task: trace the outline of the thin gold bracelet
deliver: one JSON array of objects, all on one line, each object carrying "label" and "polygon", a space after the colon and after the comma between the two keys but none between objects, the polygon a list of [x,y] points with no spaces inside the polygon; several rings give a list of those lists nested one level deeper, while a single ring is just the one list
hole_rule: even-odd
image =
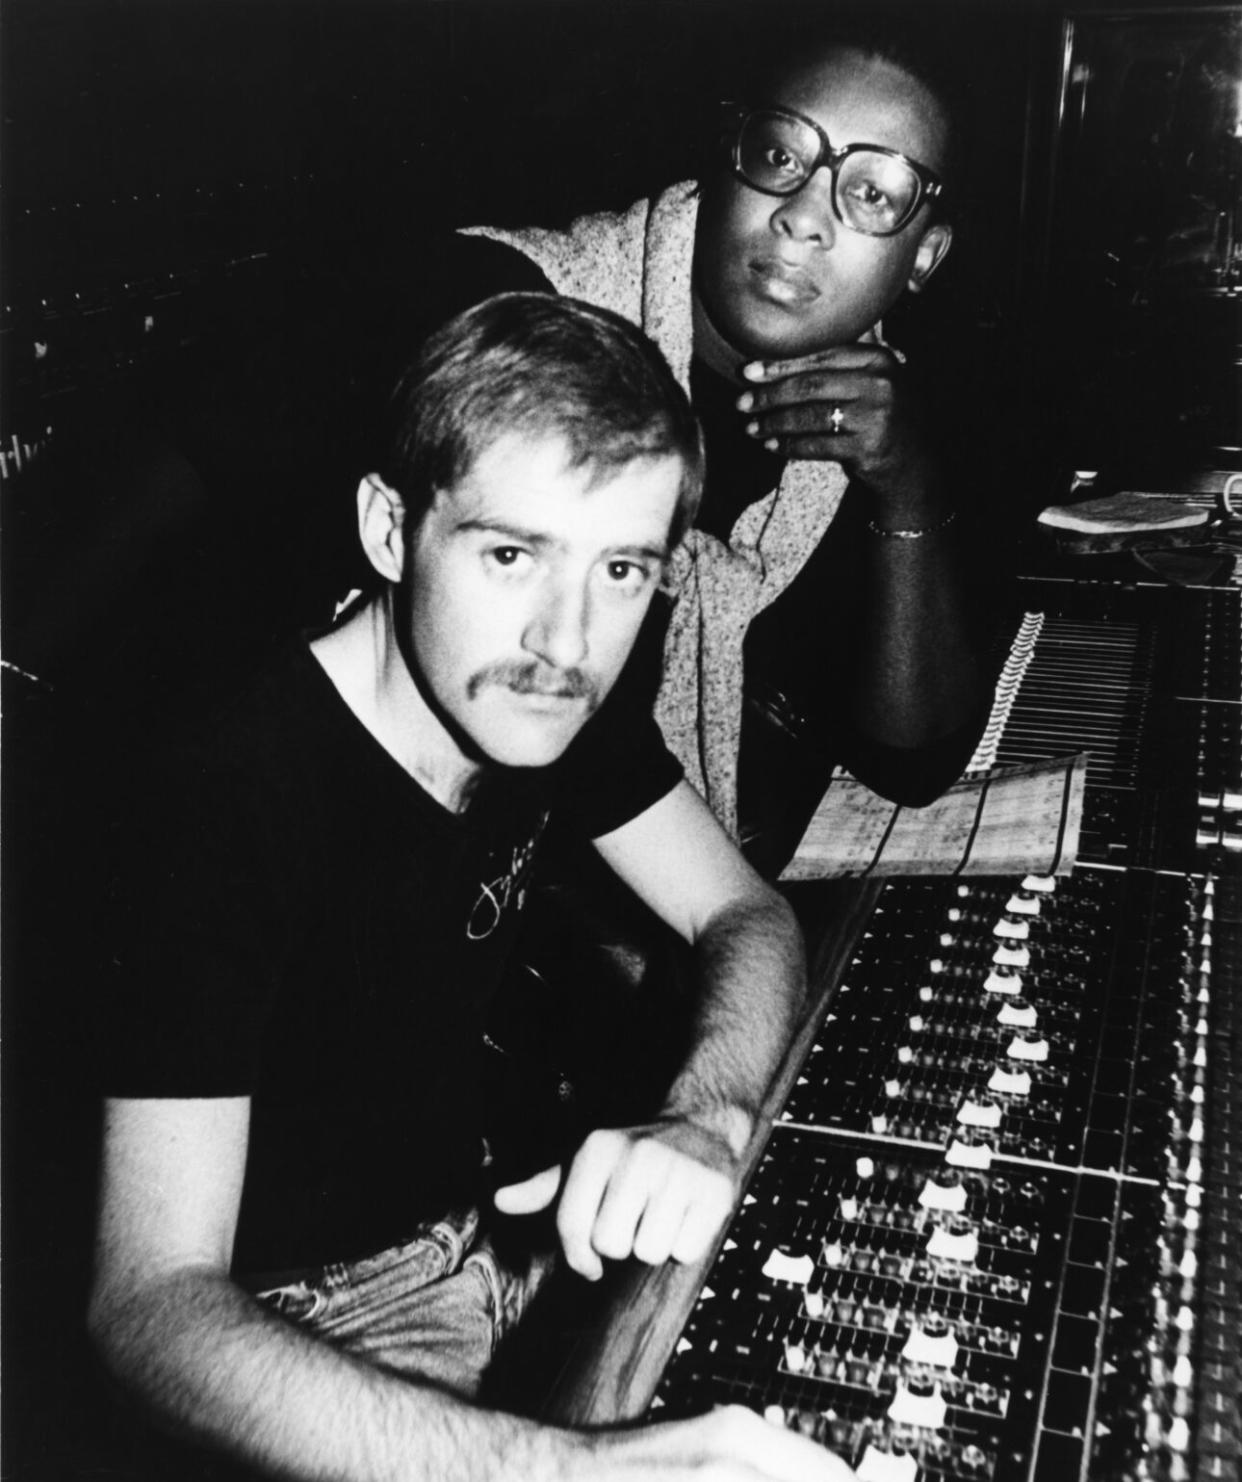
[{"label": "thin gold bracelet", "polygon": [[874,534],[887,538],[906,540],[915,540],[930,534],[940,532],[953,524],[957,517],[957,510],[952,510],[941,521],[929,526],[918,528],[887,529],[878,525],[874,521],[868,520],[868,529]]}]

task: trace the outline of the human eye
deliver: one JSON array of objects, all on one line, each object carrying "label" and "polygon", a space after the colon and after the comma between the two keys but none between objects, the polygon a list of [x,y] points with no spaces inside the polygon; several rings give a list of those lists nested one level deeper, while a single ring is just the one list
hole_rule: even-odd
[{"label": "human eye", "polygon": [[634,560],[630,558],[611,558],[604,563],[604,572],[609,589],[623,595],[638,595],[647,588],[654,576],[654,569],[651,564]]},{"label": "human eye", "polygon": [[780,144],[772,144],[764,152],[764,163],[773,171],[794,177],[802,173],[801,164],[798,158],[791,150]]},{"label": "human eye", "polygon": [[497,544],[486,547],[484,551],[484,562],[488,567],[506,572],[522,570],[530,561],[531,553],[523,547],[512,544]]},{"label": "human eye", "polygon": [[771,115],[757,114],[750,117],[741,134],[738,161],[742,175],[760,188],[779,191],[799,185],[808,175],[808,161],[815,151],[800,136],[794,121]]},{"label": "human eye", "polygon": [[838,185],[838,197],[847,219],[867,230],[888,231],[908,214],[918,190],[917,178],[905,163],[891,156],[863,149],[849,156],[842,169]]},{"label": "human eye", "polygon": [[844,194],[859,207],[873,213],[880,213],[892,210],[892,202],[888,195],[872,180],[860,179],[847,184]]}]

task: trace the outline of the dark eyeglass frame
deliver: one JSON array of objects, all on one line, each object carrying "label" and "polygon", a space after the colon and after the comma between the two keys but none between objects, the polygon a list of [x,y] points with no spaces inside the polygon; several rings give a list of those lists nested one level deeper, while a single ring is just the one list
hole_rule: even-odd
[{"label": "dark eyeglass frame", "polygon": [[[945,185],[934,171],[894,149],[870,143],[852,143],[835,149],[824,130],[812,119],[792,109],[772,105],[752,106],[726,101],[720,105],[731,136],[729,147],[731,167],[735,176],[752,189],[780,198],[790,197],[805,187],[820,168],[828,167],[832,184],[831,197],[834,213],[843,227],[858,234],[879,237],[896,236],[908,226],[924,203],[941,198]],[[917,181],[918,189],[909,207],[896,225],[884,231],[866,232],[846,221],[838,199],[838,189],[841,166],[850,155],[864,151],[883,155],[901,162],[909,168]],[[744,173],[741,164],[741,137],[746,124],[755,115],[773,115],[793,120],[811,129],[818,138],[819,150],[804,179],[786,190],[759,185]]]}]

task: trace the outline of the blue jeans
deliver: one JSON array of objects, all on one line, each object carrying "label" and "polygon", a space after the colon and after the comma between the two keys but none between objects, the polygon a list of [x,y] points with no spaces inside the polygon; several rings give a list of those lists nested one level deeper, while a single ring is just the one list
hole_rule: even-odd
[{"label": "blue jeans", "polygon": [[333,1345],[407,1378],[431,1382],[472,1398],[501,1339],[513,1328],[553,1265],[553,1252],[531,1254],[523,1269],[512,1269],[498,1257],[489,1239],[478,1237],[478,1212],[472,1209],[420,1228],[411,1241],[355,1262],[333,1264],[289,1284],[267,1288],[255,1294],[266,1306]]}]

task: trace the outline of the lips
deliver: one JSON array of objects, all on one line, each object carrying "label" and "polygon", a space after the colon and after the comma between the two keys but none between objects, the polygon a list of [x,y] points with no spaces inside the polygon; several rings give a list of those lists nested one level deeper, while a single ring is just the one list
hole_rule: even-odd
[{"label": "lips", "polygon": [[588,697],[555,692],[529,691],[522,692],[509,688],[508,693],[510,698],[509,711],[511,715],[524,717],[527,722],[542,726],[554,726],[560,728],[570,725],[577,729],[594,711],[595,707]]},{"label": "lips", "polygon": [[587,698],[583,693],[560,689],[521,688],[514,686],[508,686],[511,692],[520,698],[536,703],[545,702],[577,702]]},{"label": "lips", "polygon": [[821,295],[819,287],[803,268],[792,265],[779,258],[754,258],[748,265],[749,276],[759,295],[780,306],[805,306],[817,300]]},{"label": "lips", "polygon": [[558,714],[582,708],[592,711],[597,707],[595,689],[592,683],[574,671],[573,676],[567,676],[554,683],[540,683],[527,676],[519,677],[503,685],[521,706],[536,713]]}]

